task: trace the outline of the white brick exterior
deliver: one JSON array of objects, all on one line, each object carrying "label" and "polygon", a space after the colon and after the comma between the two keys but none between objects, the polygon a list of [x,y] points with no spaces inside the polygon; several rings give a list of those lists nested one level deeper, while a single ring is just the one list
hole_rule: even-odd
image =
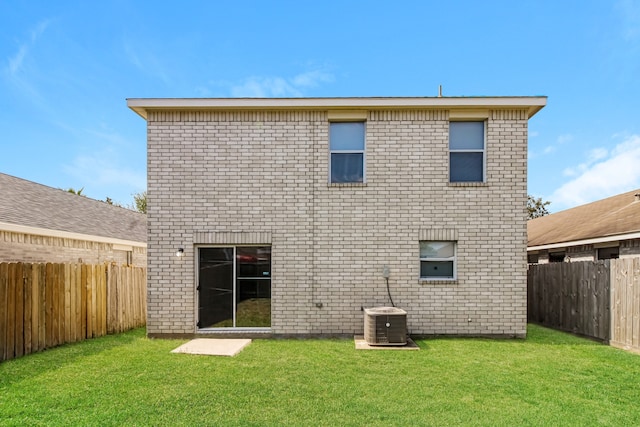
[{"label": "white brick exterior", "polygon": [[[526,332],[526,215],[527,109],[487,109],[486,184],[450,184],[448,154],[449,109],[366,110],[366,184],[328,184],[328,109],[214,111],[148,110],[148,333],[152,336],[197,334],[196,247],[202,244],[262,243],[272,246],[272,311],[271,330],[274,335],[330,335],[363,333],[363,307],[389,305],[382,265],[389,265],[391,294],[397,306],[407,311],[409,333],[420,335],[438,334],[524,336]],[[420,282],[419,243],[421,239],[457,239],[457,280],[453,282]],[[177,247],[185,248],[184,258],[174,256]]]}]

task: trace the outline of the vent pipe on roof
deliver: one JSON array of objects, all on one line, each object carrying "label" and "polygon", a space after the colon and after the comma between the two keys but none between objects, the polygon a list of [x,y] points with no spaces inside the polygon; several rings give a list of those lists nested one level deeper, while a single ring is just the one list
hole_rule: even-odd
[{"label": "vent pipe on roof", "polygon": [[442,85],[439,85],[438,93],[438,97],[442,97]]}]

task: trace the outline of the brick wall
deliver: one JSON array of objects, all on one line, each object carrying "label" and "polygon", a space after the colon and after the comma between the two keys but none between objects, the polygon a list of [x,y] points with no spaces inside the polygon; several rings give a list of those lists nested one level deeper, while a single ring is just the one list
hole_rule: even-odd
[{"label": "brick wall", "polygon": [[640,239],[633,239],[620,242],[620,258],[624,258],[637,257],[640,253]]},{"label": "brick wall", "polygon": [[[272,245],[272,331],[277,334],[351,334],[363,331],[362,307],[389,305],[382,267],[390,266],[389,286],[396,305],[408,311],[408,327],[412,334],[450,334],[523,336],[526,331],[526,185],[527,115],[525,110],[490,111],[487,126],[487,184],[464,185],[448,183],[448,111],[369,111],[366,126],[366,184],[328,185],[328,117],[326,111],[231,112],[149,112],[148,120],[148,201],[149,243],[147,331],[151,334],[191,334],[196,332],[195,254],[199,243],[263,243]],[[420,282],[419,278],[419,240],[441,235],[454,236],[458,243],[457,282]],[[185,248],[185,257],[174,256],[177,247]]]},{"label": "brick wall", "polygon": [[[63,263],[73,263],[100,264],[106,262],[115,262],[120,265],[127,264],[127,251],[114,249],[112,244],[58,237],[36,235],[0,230],[0,262]],[[132,254],[132,266],[146,267],[146,247],[133,247]]]}]

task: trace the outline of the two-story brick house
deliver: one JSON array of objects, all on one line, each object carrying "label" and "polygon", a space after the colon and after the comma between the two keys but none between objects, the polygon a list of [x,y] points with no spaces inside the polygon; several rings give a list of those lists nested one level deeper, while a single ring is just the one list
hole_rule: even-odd
[{"label": "two-story brick house", "polygon": [[526,271],[527,121],[546,104],[546,97],[441,97],[433,98],[173,99],[129,99],[127,105],[148,121],[148,335],[157,336],[234,333],[248,335],[350,335],[363,332],[363,308],[392,304],[408,311],[408,332],[418,335],[434,334],[524,336],[526,332]]}]

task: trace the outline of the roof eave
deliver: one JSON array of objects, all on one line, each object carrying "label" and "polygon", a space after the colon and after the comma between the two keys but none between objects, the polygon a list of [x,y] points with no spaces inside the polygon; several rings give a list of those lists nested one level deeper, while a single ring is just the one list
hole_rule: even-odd
[{"label": "roof eave", "polygon": [[4,222],[0,222],[0,230],[25,234],[62,238],[85,241],[121,245],[146,248],[148,243],[133,240],[111,237],[85,234],[81,233],[50,229],[41,227],[28,226]]},{"label": "roof eave", "polygon": [[575,240],[563,242],[559,242],[540,245],[528,246],[527,251],[534,251],[565,248],[575,246],[619,241],[623,240],[640,239],[640,231],[636,231],[636,232],[612,235],[600,237]]},{"label": "roof eave", "polygon": [[546,105],[547,97],[543,96],[524,97],[416,97],[326,98],[135,98],[127,99],[127,106],[146,120],[150,111],[167,110],[250,110],[307,109],[366,109],[370,110],[391,108],[400,109],[458,109],[483,108],[487,109],[502,108],[527,108],[529,119]]}]

